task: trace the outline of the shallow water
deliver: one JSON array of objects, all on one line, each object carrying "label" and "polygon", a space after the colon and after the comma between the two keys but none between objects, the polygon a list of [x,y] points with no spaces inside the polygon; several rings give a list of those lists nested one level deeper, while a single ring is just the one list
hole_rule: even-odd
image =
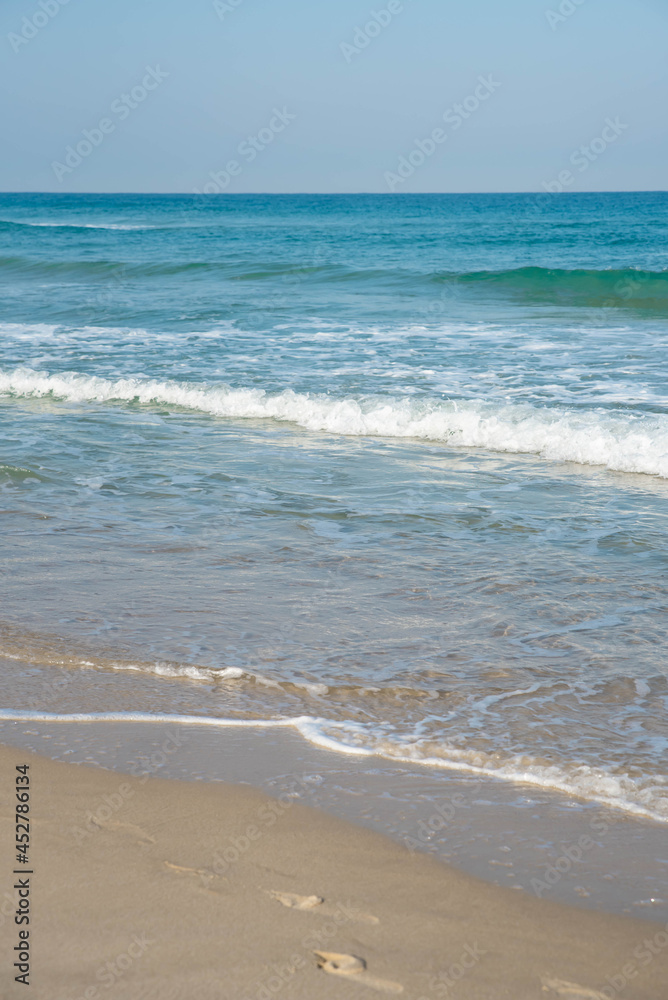
[{"label": "shallow water", "polygon": [[[0,384],[3,594],[0,651],[15,666],[0,679],[6,708],[51,711],[175,712],[230,719],[304,718],[303,735],[332,747],[365,749],[443,769],[545,787],[654,820],[668,821],[668,672],[665,665],[666,535],[668,481],[666,195],[311,197],[5,196],[0,196]],[[64,670],[78,680],[54,693],[49,678]]]}]

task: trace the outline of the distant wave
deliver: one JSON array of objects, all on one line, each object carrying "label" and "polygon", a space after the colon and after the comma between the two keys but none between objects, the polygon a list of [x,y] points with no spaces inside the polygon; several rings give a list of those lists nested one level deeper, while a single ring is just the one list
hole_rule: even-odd
[{"label": "distant wave", "polygon": [[48,260],[18,256],[0,257],[0,279],[4,274],[9,277],[15,276],[38,277],[46,279],[71,279],[79,281],[97,281],[112,277],[116,282],[121,274],[126,279],[136,279],[156,277],[167,277],[208,270],[217,266],[204,263],[168,264],[157,263],[140,265],[102,259],[77,261],[73,260]]},{"label": "distant wave", "polygon": [[[0,273],[26,274],[47,277],[72,277],[82,281],[99,279],[123,269],[128,278],[134,279],[208,274],[236,281],[262,282],[295,276],[325,284],[346,284],[377,287],[388,281],[395,288],[405,285],[413,291],[423,289],[425,295],[436,295],[441,287],[456,287],[465,293],[467,289],[478,294],[488,294],[529,302],[535,301],[596,307],[632,305],[659,308],[668,307],[668,270],[610,269],[564,269],[537,267],[524,267],[495,271],[450,272],[442,271],[422,272],[399,268],[352,269],[340,264],[325,264],[312,261],[298,262],[223,260],[184,260],[177,262],[160,260],[131,264],[109,259],[67,259],[51,260],[18,255],[0,257]],[[72,226],[58,223],[62,228],[143,229],[155,231],[157,227],[115,224]],[[0,225],[52,225],[48,223],[0,223]]]},{"label": "distant wave", "polygon": [[526,298],[562,300],[601,305],[628,302],[668,302],[668,270],[650,271],[631,268],[617,269],[561,269],[532,266],[508,270],[471,272],[454,276],[449,274],[434,278],[447,282],[455,280],[465,284],[472,284],[501,289],[521,295]]},{"label": "distant wave", "polygon": [[51,374],[24,369],[0,373],[0,393],[16,397],[47,397],[71,401],[175,406],[233,420],[254,419],[293,423],[311,431],[342,435],[424,439],[455,446],[503,452],[536,454],[547,460],[604,466],[615,471],[648,474],[668,479],[668,415],[597,409],[573,410],[563,407],[539,407],[528,404],[509,404],[484,400],[458,400],[388,396],[335,397],[323,394],[298,393],[290,390],[275,393],[229,386],[130,378],[115,380],[75,373]]},{"label": "distant wave", "polygon": [[83,229],[118,230],[130,231],[135,230],[151,230],[159,227],[150,224],[114,223],[59,222],[53,221],[31,221],[0,219],[0,229],[13,227],[20,228],[28,227],[70,229]]}]

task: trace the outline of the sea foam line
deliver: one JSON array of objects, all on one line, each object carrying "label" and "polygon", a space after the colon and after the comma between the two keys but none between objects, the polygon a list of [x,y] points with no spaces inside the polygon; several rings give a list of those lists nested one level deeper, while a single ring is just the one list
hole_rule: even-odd
[{"label": "sea foam line", "polygon": [[380,756],[393,761],[467,773],[511,783],[529,785],[596,803],[653,821],[668,823],[667,801],[663,798],[656,804],[665,808],[654,808],[622,797],[632,791],[642,794],[631,778],[612,775],[590,767],[580,767],[576,782],[557,767],[511,762],[494,769],[459,759],[419,756],[413,747],[403,747],[399,744],[367,747],[345,743],[326,734],[326,728],[349,732],[359,736],[361,729],[359,725],[308,716],[266,720],[243,720],[181,715],[124,712],[63,714],[20,710],[0,710],[0,721],[62,723],[126,722],[202,726],[218,728],[293,728],[309,743],[340,754],[363,756]]},{"label": "sea foam line", "polygon": [[115,223],[89,223],[74,221],[69,222],[55,221],[31,221],[15,219],[0,219],[0,224],[8,224],[17,226],[21,226],[47,228],[87,228],[109,230],[136,230],[153,229],[157,227],[149,224]]},{"label": "sea foam line", "polygon": [[20,397],[49,397],[75,402],[126,402],[177,406],[215,416],[236,419],[258,419],[290,422],[312,431],[343,435],[413,438],[446,443],[451,446],[483,448],[493,451],[536,454],[547,460],[606,466],[610,470],[653,475],[668,479],[668,414],[653,415],[596,409],[575,410],[477,400],[417,399],[395,396],[336,397],[285,390],[276,394],[257,389],[133,378],[110,379],[74,373],[52,374],[25,369],[0,373],[0,393]]},{"label": "sea foam line", "polygon": [[10,710],[0,710],[0,721],[43,722],[57,723],[64,722],[109,722],[166,723],[172,725],[189,725],[222,728],[293,728],[300,732],[307,740],[325,748],[348,754],[367,756],[375,755],[373,750],[348,746],[321,734],[314,738],[313,725],[326,724],[328,720],[304,716],[285,719],[261,720],[248,720],[213,718],[204,716],[175,715],[162,713],[104,712],[61,714],[56,713]]}]

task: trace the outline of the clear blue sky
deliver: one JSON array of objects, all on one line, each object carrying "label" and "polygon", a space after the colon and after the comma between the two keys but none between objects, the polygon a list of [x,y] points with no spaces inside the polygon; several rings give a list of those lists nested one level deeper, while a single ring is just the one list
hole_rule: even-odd
[{"label": "clear blue sky", "polygon": [[[230,192],[388,192],[403,155],[414,164],[394,186],[399,191],[536,191],[568,169],[570,190],[655,190],[667,188],[668,6],[664,0],[466,0],[388,0],[354,0],[217,0],[177,0],[40,0],[7,0],[0,7],[0,83],[3,142],[0,189],[6,191],[191,192],[232,161],[237,164],[224,189]],[[109,130],[89,152],[83,129],[94,130],[106,117]],[[151,89],[142,89],[148,66],[168,75]],[[53,169],[82,140],[84,157],[70,156],[71,170]],[[583,143],[589,150],[586,167],[570,158]],[[424,142],[439,127],[446,138],[432,147]],[[448,110],[468,99],[466,118]],[[274,109],[296,116],[284,125]],[[257,134],[253,156],[244,141]],[[492,82],[491,94],[479,82],[480,76]],[[547,18],[550,9],[563,19]],[[616,133],[605,121],[618,122]]]}]

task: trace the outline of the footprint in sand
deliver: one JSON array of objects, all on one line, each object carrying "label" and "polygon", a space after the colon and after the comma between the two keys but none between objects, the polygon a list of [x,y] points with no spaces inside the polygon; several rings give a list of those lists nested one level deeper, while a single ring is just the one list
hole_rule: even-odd
[{"label": "footprint in sand", "polygon": [[322,952],[315,951],[318,967],[327,973],[344,977],[350,980],[381,992],[398,994],[403,992],[403,986],[395,982],[378,978],[367,972],[365,960],[356,956],[346,954]]},{"label": "footprint in sand", "polygon": [[180,865],[164,860],[162,865],[177,876],[188,876],[197,878],[199,881],[199,887],[208,893],[220,894],[222,890],[218,881],[216,872],[206,868],[194,868]]},{"label": "footprint in sand", "polygon": [[[318,909],[318,913],[324,916],[332,916],[340,913],[340,908],[331,906],[326,904],[324,898],[315,895],[305,896],[293,893],[270,890],[269,895],[286,907],[303,911]],[[369,924],[379,924],[378,918],[370,914],[364,913],[346,905],[345,912],[348,919],[357,922]]]},{"label": "footprint in sand", "polygon": [[195,875],[202,878],[213,878],[213,873],[207,869],[199,869],[178,865],[165,860],[163,864],[170,870],[180,874],[184,874]]},{"label": "footprint in sand", "polygon": [[325,899],[315,895],[307,896],[270,890],[268,894],[286,907],[301,910],[310,910],[323,904]]},{"label": "footprint in sand", "polygon": [[606,996],[602,992],[578,985],[567,981],[543,978],[542,981],[542,988],[544,992],[548,992],[562,1000],[607,1000]]},{"label": "footprint in sand", "polygon": [[117,831],[133,836],[139,836],[137,842],[143,846],[147,846],[156,843],[155,839],[149,834],[141,828],[133,824],[117,822],[101,821],[93,818],[94,824],[100,829],[114,832]]}]

